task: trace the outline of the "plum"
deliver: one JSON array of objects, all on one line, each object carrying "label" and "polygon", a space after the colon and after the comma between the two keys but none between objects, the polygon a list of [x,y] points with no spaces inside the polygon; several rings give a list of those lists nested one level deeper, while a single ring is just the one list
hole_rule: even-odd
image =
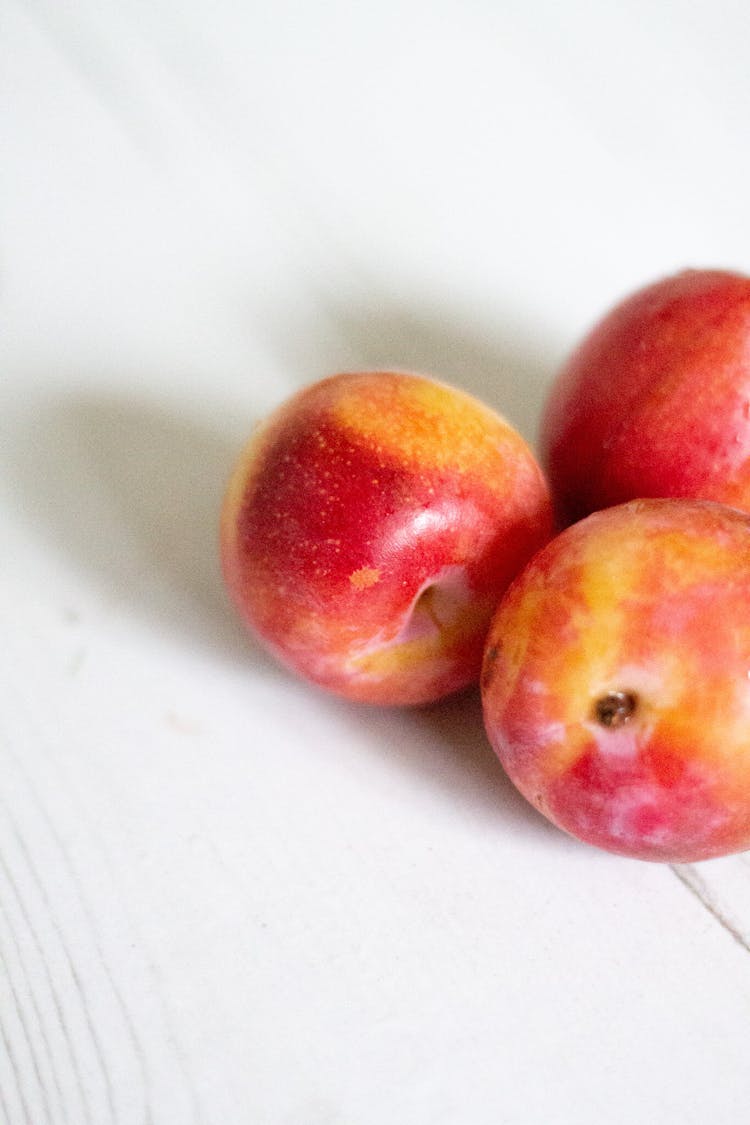
[{"label": "plum", "polygon": [[670,498],[633,501],[594,514],[573,525],[542,549],[512,584],[499,607],[489,632],[482,676],[483,709],[488,736],[510,778],[535,807],[558,826],[579,839],[617,853],[650,860],[691,862],[750,848],[750,515],[713,502]]},{"label": "plum", "polygon": [[397,372],[355,372],[331,376],[299,391],[258,428],[239,460],[228,487],[222,513],[221,542],[223,569],[229,592],[244,621],[285,665],[322,687],[356,700],[384,704],[427,703],[478,679],[484,640],[495,605],[512,578],[552,533],[552,511],[547,482],[529,447],[508,422],[465,392],[423,376]]},{"label": "plum", "polygon": [[643,497],[684,497],[714,500],[750,511],[750,278],[726,271],[692,269],[658,282],[628,297],[601,320],[573,353],[552,387],[546,403],[541,430],[541,449],[561,522],[569,523],[601,508]]}]

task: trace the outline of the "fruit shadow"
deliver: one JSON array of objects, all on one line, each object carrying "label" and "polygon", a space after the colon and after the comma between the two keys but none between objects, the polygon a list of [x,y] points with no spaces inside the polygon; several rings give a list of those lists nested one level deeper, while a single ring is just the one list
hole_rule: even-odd
[{"label": "fruit shadow", "polygon": [[332,695],[321,698],[321,706],[329,710],[333,720],[361,754],[369,753],[385,760],[395,773],[404,777],[409,785],[433,793],[444,807],[505,835],[509,830],[548,837],[551,833],[561,846],[576,845],[536,811],[512,784],[491,747],[484,729],[479,688],[470,688],[432,704],[418,707],[393,708],[351,703]]},{"label": "fruit shadow", "polygon": [[436,752],[429,763],[429,772],[434,782],[439,782],[448,792],[506,829],[508,824],[546,836],[551,834],[565,845],[566,837],[530,805],[509,779],[492,748],[485,732],[479,688],[474,688],[426,707],[418,708],[404,714],[405,724],[420,729],[427,734],[430,750]]},{"label": "fruit shadow", "polygon": [[9,453],[10,493],[34,533],[43,538],[47,549],[94,583],[104,611],[125,613],[157,632],[194,647],[199,644],[270,671],[272,665],[239,623],[223,591],[218,553],[218,513],[229,472],[252,422],[246,419],[239,436],[236,422],[227,426],[228,433],[166,406],[121,394],[80,393],[40,403],[11,438]]}]

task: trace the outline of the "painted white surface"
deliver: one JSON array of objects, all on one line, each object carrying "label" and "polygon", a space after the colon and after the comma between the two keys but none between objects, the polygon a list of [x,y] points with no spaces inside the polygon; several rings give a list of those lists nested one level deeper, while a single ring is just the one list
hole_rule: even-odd
[{"label": "painted white surface", "polygon": [[484,396],[533,438],[544,387],[579,332],[627,289],[687,264],[750,268],[747,13],[744,3],[382,3],[5,0],[0,4],[0,766],[0,1121],[15,1125],[227,1125],[626,1125],[737,1125],[750,1107],[750,865],[744,856],[679,870],[604,856],[566,839],[526,808],[493,761],[472,698],[405,715],[376,712],[320,696],[273,667],[235,623],[220,587],[214,529],[225,477],[251,423],[298,385],[334,369],[392,364],[432,371]]}]

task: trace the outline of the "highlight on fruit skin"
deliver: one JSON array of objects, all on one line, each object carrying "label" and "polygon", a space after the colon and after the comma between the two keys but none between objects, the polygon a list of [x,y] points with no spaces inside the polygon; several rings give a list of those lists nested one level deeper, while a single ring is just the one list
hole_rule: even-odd
[{"label": "highlight on fruit skin", "polygon": [[540,447],[561,523],[573,522],[596,510],[641,497],[687,497],[714,500],[750,511],[750,278],[723,270],[688,270],[638,290],[605,315],[576,348],[550,389],[543,414]]},{"label": "highlight on fruit skin", "polygon": [[583,841],[623,855],[658,861],[693,862],[750,848],[750,515],[715,503],[675,499],[633,501],[595,514],[572,526],[541,550],[514,582],[499,607],[489,632],[482,679],[483,708],[488,736],[510,778],[533,805],[560,828]]},{"label": "highlight on fruit skin", "polygon": [[226,493],[221,520],[221,561],[229,594],[245,622],[279,661],[321,687],[356,700],[384,704],[429,703],[478,679],[485,635],[497,600],[515,575],[552,533],[551,503],[545,478],[526,442],[504,419],[463,391],[420,375],[397,372],[355,372],[331,376],[299,391],[256,430],[235,468]]}]

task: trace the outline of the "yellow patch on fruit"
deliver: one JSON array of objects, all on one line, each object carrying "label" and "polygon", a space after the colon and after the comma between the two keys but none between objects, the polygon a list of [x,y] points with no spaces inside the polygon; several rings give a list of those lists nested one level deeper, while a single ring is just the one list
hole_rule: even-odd
[{"label": "yellow patch on fruit", "polygon": [[430,670],[443,661],[450,662],[453,653],[460,649],[479,633],[490,612],[490,604],[481,600],[476,606],[466,606],[459,618],[447,623],[435,622],[435,628],[421,636],[408,640],[395,640],[350,658],[349,665],[352,671],[366,679],[381,680],[400,673],[405,669],[413,669],[415,676],[423,674],[430,675]]},{"label": "yellow patch on fruit", "polygon": [[[525,442],[504,419],[468,394],[421,377],[383,372],[368,375],[346,387],[332,407],[332,415],[337,424],[355,434],[376,451],[423,469],[453,468],[463,472],[486,472],[493,465],[493,476],[506,458],[511,466],[515,461],[514,454],[524,455],[527,449]],[[494,488],[495,481],[489,476],[487,483]]]},{"label": "yellow patch on fruit", "polygon": [[373,586],[379,582],[381,573],[379,569],[363,566],[350,574],[349,579],[352,586],[358,590],[363,590]]}]

